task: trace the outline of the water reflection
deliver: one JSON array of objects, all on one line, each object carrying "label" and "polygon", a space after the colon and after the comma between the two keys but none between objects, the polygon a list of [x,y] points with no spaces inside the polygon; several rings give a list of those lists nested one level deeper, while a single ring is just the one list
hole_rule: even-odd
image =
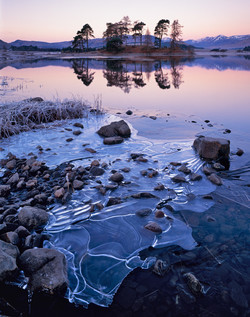
[{"label": "water reflection", "polygon": [[94,80],[94,76],[95,72],[91,72],[93,71],[89,68],[89,60],[87,59],[76,59],[78,60],[73,60],[73,64],[72,69],[73,67],[74,72],[77,76],[78,79],[82,81],[85,86],[89,86],[92,82]]},{"label": "water reflection", "polygon": [[[103,76],[107,81],[107,87],[118,87],[122,89],[124,93],[129,93],[133,87],[137,89],[142,88],[147,85],[145,80],[149,81],[153,69],[155,80],[159,88],[164,89],[171,89],[171,84],[175,89],[179,89],[181,84],[183,83],[182,78],[183,77],[182,72],[183,69],[179,59],[174,58],[166,61],[158,60],[160,61],[137,62],[118,60],[110,60],[104,61],[102,65],[103,71]],[[93,82],[95,73],[89,65],[92,61],[85,59],[79,59],[75,60],[72,60],[72,67],[78,79],[82,81],[85,86],[89,86]]]}]

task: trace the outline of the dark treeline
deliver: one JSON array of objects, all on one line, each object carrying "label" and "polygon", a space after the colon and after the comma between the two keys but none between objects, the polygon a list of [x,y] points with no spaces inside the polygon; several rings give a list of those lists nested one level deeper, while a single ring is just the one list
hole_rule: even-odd
[{"label": "dark treeline", "polygon": [[[171,87],[178,89],[183,82],[182,79],[182,67],[178,58],[171,59],[167,63],[168,67],[166,67],[166,62],[161,61],[149,62],[129,62],[117,60],[109,60],[105,61],[103,72],[103,76],[107,81],[107,87],[120,87],[125,93],[129,93],[132,88],[142,88],[147,85],[151,75],[154,71],[154,79],[160,89],[170,89]],[[76,74],[78,79],[82,81],[85,86],[89,86],[93,82],[95,73],[91,68],[88,59],[76,59],[72,60],[74,73]]]},{"label": "dark treeline", "polygon": [[23,45],[21,46],[12,46],[9,48],[13,51],[34,51],[49,52],[47,51],[52,52],[58,52],[62,50],[55,48],[38,48],[37,46],[29,45]]},{"label": "dark treeline", "polygon": [[[170,38],[170,50],[180,49],[180,45],[182,40],[182,30],[183,26],[176,20],[174,20],[171,25],[169,19],[163,19],[159,20],[155,27],[153,37],[148,28],[146,30],[146,23],[138,20],[132,23],[129,17],[125,15],[119,22],[111,23],[106,23],[106,29],[103,33],[103,38],[106,44],[105,49],[111,52],[118,52],[125,49],[129,46],[139,47],[149,50],[155,48],[162,49],[162,41],[164,37],[169,36]],[[94,37],[94,32],[92,28],[89,24],[85,24],[77,33],[72,42],[72,49],[79,51],[89,50],[89,39]],[[131,38],[133,39],[131,43]]]}]

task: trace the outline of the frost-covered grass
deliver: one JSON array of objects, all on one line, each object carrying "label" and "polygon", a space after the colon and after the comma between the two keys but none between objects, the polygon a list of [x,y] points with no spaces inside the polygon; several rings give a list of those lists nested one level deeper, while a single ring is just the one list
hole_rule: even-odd
[{"label": "frost-covered grass", "polygon": [[0,106],[0,138],[5,138],[18,133],[40,127],[46,123],[53,122],[57,120],[61,120],[79,118],[86,116],[89,110],[89,106],[87,103],[80,100],[48,101],[44,101],[40,98],[32,98],[34,99],[23,100],[23,101],[7,103]]}]

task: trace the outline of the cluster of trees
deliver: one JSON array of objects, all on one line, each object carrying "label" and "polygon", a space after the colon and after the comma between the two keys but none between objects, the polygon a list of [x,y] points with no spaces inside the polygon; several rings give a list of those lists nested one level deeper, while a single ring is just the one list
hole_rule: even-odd
[{"label": "cluster of trees", "polygon": [[56,52],[60,51],[60,49],[52,48],[47,49],[49,48],[44,49],[46,48],[38,48],[37,46],[29,45],[23,45],[21,46],[12,46],[9,48],[13,51],[39,51],[46,52],[44,51],[49,52],[47,51],[52,52]]},{"label": "cluster of trees", "polygon": [[[136,21],[132,23],[129,17],[125,15],[119,22],[111,23],[106,23],[106,29],[103,33],[103,37],[106,42],[106,49],[109,51],[117,51],[121,50],[123,45],[127,46],[129,36],[132,36],[134,46],[138,45],[142,46],[143,44],[148,48],[153,47],[152,38],[149,29],[145,30],[146,23],[140,21]],[[154,46],[158,48],[162,48],[162,39],[167,36],[171,37],[170,38],[170,48],[175,49],[180,41],[182,41],[182,27],[178,21],[179,20],[174,20],[171,25],[169,19],[161,19],[157,24],[154,30]],[[94,37],[92,29],[89,24],[85,24],[80,31],[78,31],[72,42],[72,48],[80,50],[89,49],[88,43],[89,39]],[[170,34],[168,34],[169,28],[171,28]],[[143,42],[143,35],[145,32],[144,39],[144,44]]]}]

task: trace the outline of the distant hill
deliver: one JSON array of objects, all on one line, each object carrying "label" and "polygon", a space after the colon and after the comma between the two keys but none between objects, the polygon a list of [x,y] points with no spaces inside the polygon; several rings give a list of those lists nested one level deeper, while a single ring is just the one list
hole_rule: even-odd
[{"label": "distant hill", "polygon": [[[228,37],[223,35],[219,35],[215,37],[207,37],[197,40],[191,40],[183,41],[183,43],[193,46],[197,48],[206,48],[213,49],[211,48],[234,49],[241,49],[246,46],[250,46],[250,35],[240,35],[232,36]],[[17,40],[13,42],[9,43],[3,42],[5,41],[0,40],[0,49],[4,49],[4,48],[8,49],[12,46],[20,47],[21,46],[36,46],[42,49],[60,49],[65,48],[71,46],[71,41],[56,42],[52,43],[37,41],[33,41]],[[105,40],[101,38],[98,38],[89,40],[89,48],[102,48],[105,44]],[[127,45],[134,45],[134,38],[130,35],[127,40]],[[169,45],[170,39],[166,37],[163,41],[162,45],[167,46]],[[151,36],[152,43],[154,43],[154,36]],[[137,44],[139,43],[139,39],[137,37]],[[143,42],[145,37],[143,36]]]}]

